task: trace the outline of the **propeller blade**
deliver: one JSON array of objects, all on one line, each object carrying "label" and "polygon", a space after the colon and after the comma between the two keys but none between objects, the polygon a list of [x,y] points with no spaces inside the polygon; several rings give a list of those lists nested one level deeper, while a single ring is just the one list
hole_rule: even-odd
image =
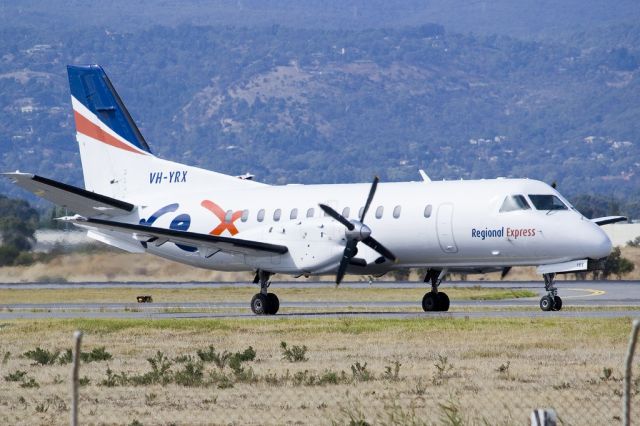
[{"label": "propeller blade", "polygon": [[357,253],[357,249],[356,247],[358,242],[359,241],[355,240],[348,241],[344,251],[343,256],[340,262],[336,278],[336,285],[339,285],[342,281],[346,272],[347,267],[350,261]]},{"label": "propeller blade", "polygon": [[349,231],[353,230],[355,226],[348,220],[332,208],[324,204],[319,204],[320,208],[330,216],[337,221],[344,225]]},{"label": "propeller blade", "polygon": [[501,272],[501,280],[505,278],[509,273],[511,271],[512,267],[508,266],[510,267],[504,267]]},{"label": "propeller blade", "polygon": [[369,236],[361,241],[368,246],[388,259],[395,262],[397,257],[385,247],[371,236]]},{"label": "propeller blade", "polygon": [[375,194],[379,180],[378,176],[375,176],[369,192],[368,197],[361,216],[360,218],[360,222],[364,223],[364,218],[369,208]]}]

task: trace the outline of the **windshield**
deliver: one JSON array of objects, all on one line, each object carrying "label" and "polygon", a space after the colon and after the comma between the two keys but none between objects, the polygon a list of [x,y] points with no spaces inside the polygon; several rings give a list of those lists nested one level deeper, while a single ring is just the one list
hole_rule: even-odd
[{"label": "windshield", "polygon": [[545,210],[549,211],[554,210],[568,210],[567,206],[555,195],[531,195],[530,193],[529,197],[535,208],[539,210]]},{"label": "windshield", "polygon": [[523,195],[511,195],[506,197],[500,209],[500,212],[507,212],[519,210],[527,210],[531,208],[526,199]]}]

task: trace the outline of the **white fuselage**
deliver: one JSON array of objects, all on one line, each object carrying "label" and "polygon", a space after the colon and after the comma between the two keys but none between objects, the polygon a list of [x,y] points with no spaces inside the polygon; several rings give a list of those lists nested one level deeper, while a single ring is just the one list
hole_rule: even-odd
[{"label": "white fuselage", "polygon": [[[553,188],[539,181],[524,179],[494,179],[490,180],[385,183],[379,185],[365,221],[372,231],[373,236],[395,254],[397,262],[384,261],[379,254],[363,244],[359,244],[357,258],[366,260],[367,266],[349,266],[349,272],[359,274],[378,274],[394,269],[416,267],[472,268],[551,264],[580,259],[597,259],[609,255],[611,242],[601,229],[570,206]],[[264,270],[295,275],[334,274],[345,245],[345,227],[324,214],[317,203],[327,204],[339,212],[349,209],[348,219],[356,219],[369,191],[370,184],[302,185],[270,186],[264,185],[226,190],[219,188],[191,188],[177,184],[167,184],[167,193],[145,201],[136,214],[119,220],[135,223],[156,216],[153,226],[259,241],[287,246],[290,251],[282,255],[260,256],[236,255],[220,252],[206,257],[194,249],[169,243],[159,246],[147,245],[146,250],[153,254],[201,267],[222,270]],[[539,210],[534,208],[512,211],[499,211],[506,196],[532,194],[554,194],[570,207],[563,210]],[[166,213],[153,215],[168,205],[174,205]]]}]

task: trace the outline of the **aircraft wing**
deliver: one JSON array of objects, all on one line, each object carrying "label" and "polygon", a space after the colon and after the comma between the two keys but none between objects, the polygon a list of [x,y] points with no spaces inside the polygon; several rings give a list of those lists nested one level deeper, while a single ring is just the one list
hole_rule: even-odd
[{"label": "aircraft wing", "polygon": [[60,206],[65,207],[78,214],[89,217],[98,215],[119,216],[127,214],[134,210],[135,206],[132,204],[70,185],[29,173],[13,172],[15,173],[1,173],[12,180],[15,184],[31,192]]},{"label": "aircraft wing", "polygon": [[207,257],[209,257],[219,251],[235,254],[245,254],[257,256],[264,256],[278,254],[285,254],[289,249],[285,246],[255,241],[182,231],[135,224],[123,223],[107,220],[77,217],[64,219],[84,227],[103,229],[112,231],[133,233],[136,240],[158,246],[167,242],[196,247]]},{"label": "aircraft wing", "polygon": [[608,217],[603,217],[591,219],[591,221],[600,226],[616,223],[621,222],[628,221],[628,218],[623,216],[606,216]]}]

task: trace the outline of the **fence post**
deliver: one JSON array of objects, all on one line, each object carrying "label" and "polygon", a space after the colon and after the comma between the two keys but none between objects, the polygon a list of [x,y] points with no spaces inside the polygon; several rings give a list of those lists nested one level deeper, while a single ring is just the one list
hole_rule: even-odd
[{"label": "fence post", "polygon": [[73,361],[72,367],[71,382],[72,399],[71,412],[71,426],[77,426],[78,422],[78,398],[79,376],[80,348],[81,348],[82,332],[80,331],[74,331],[74,347],[72,355]]},{"label": "fence post", "polygon": [[631,414],[631,392],[630,392],[632,376],[632,366],[634,354],[640,328],[640,320],[634,320],[632,324],[632,329],[625,364],[625,370],[623,394],[623,422],[624,426],[630,426]]}]

